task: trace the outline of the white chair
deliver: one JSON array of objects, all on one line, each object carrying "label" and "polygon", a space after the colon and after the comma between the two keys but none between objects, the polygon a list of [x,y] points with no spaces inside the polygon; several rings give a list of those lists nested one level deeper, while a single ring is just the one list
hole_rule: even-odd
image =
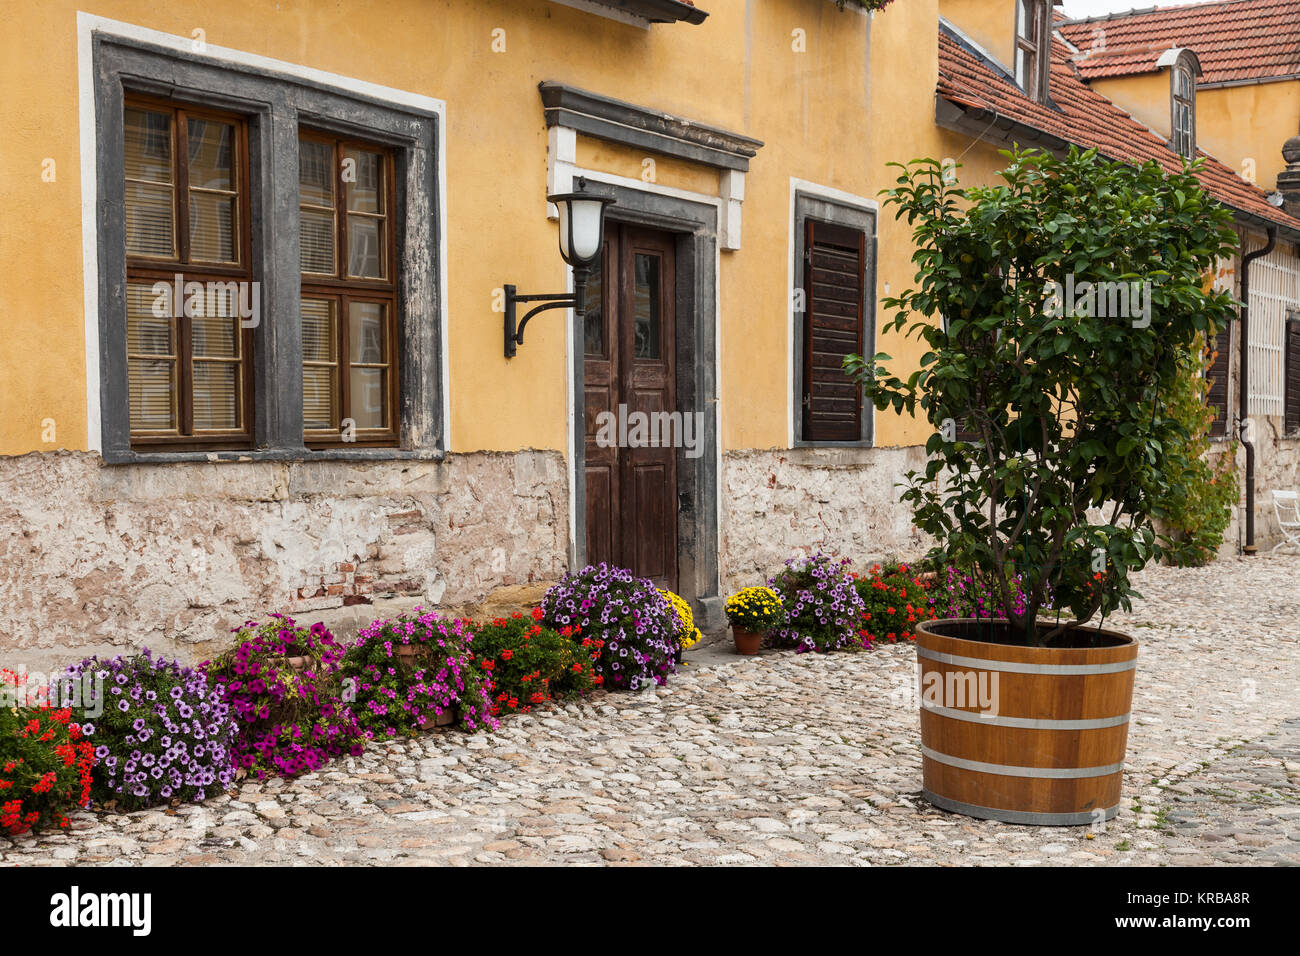
[{"label": "white chair", "polygon": [[1274,546],[1274,551],[1281,547],[1289,545],[1300,547],[1300,492],[1272,490],[1274,512],[1280,529],[1285,539]]}]

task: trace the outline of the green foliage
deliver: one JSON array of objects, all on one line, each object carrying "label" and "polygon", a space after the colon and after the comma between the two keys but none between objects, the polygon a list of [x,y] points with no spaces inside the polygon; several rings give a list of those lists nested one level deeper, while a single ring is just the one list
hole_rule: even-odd
[{"label": "green foliage", "polygon": [[[917,287],[884,301],[896,313],[884,328],[918,336],[929,348],[905,381],[888,370],[889,355],[850,356],[844,364],[878,408],[923,415],[934,427],[925,472],[912,472],[901,499],[911,503],[918,527],[935,537],[946,557],[998,592],[1014,627],[1036,642],[1038,614],[1048,594],[1080,622],[1131,605],[1130,574],[1162,553],[1153,528],[1159,501],[1170,492],[1169,472],[1187,467],[1187,427],[1168,410],[1167,401],[1200,338],[1225,324],[1235,305],[1228,293],[1204,291],[1203,276],[1236,248],[1231,213],[1203,193],[1192,166],[1168,176],[1157,164],[1126,165],[1073,149],[1062,159],[1037,150],[1007,152],[1001,184],[966,189],[946,180],[941,164],[931,158],[897,166],[902,172],[886,199],[914,228]],[[1113,317],[1098,302],[1076,310],[1052,291],[1101,283],[1129,283],[1150,297],[1143,318]],[[1020,573],[1028,598],[1017,611],[1007,583]],[[960,441],[958,424],[977,438]]]},{"label": "green foliage", "polygon": [[1232,508],[1238,497],[1238,480],[1235,461],[1236,441],[1227,443],[1217,458],[1211,462],[1207,454],[1211,447],[1209,432],[1215,413],[1208,405],[1209,382],[1204,373],[1213,363],[1213,354],[1207,350],[1194,353],[1186,371],[1166,398],[1167,413],[1181,422],[1188,433],[1181,451],[1166,469],[1167,489],[1158,499],[1156,512],[1165,531],[1165,561],[1176,566],[1201,566],[1213,561],[1231,520]]}]

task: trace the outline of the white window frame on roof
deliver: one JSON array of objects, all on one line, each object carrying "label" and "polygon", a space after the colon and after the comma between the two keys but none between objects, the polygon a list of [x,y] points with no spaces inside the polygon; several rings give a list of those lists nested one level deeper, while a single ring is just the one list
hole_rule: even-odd
[{"label": "white window frame on roof", "polygon": [[1048,98],[1050,69],[1050,52],[1052,36],[1051,3],[1047,0],[1015,0],[1015,35],[1013,43],[1013,70],[1017,85],[1035,102],[1046,102]]},{"label": "white window frame on roof", "polygon": [[1172,48],[1164,53],[1157,61],[1157,67],[1170,67],[1170,140],[1173,150],[1186,159],[1194,158],[1196,151],[1196,100],[1197,78],[1201,71],[1199,61],[1194,52],[1185,48]]}]

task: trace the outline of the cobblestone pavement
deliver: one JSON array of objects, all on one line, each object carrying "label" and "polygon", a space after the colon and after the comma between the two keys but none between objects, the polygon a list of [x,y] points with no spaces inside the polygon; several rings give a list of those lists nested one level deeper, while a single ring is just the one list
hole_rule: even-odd
[{"label": "cobblestone pavement", "polygon": [[245,782],[235,795],[173,810],[75,816],[73,831],[0,842],[0,863],[11,864],[495,864],[532,863],[1033,865],[1296,864],[1300,855],[1300,556],[1224,560],[1206,569],[1150,569],[1138,586],[1146,595],[1132,614],[1108,622],[1142,641],[1122,810],[1104,829],[1016,827],[939,812],[922,800],[917,719],[910,693],[915,655],[909,646],[823,656],[774,653],[742,659],[707,648],[665,688],[641,694],[609,695],[508,720],[494,733],[469,736],[452,730],[405,742],[370,745],[364,755],[292,781]]}]

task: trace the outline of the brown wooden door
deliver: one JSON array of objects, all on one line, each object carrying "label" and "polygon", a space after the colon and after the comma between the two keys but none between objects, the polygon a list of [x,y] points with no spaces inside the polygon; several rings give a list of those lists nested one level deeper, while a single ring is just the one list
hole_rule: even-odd
[{"label": "brown wooden door", "polygon": [[676,411],[675,376],[674,241],[668,234],[611,223],[607,227],[601,270],[594,271],[588,285],[584,334],[585,382],[587,559],[592,563],[606,562],[628,568],[666,588],[677,588],[677,510],[676,447],[664,437],[679,438],[679,419],[665,418]]}]

